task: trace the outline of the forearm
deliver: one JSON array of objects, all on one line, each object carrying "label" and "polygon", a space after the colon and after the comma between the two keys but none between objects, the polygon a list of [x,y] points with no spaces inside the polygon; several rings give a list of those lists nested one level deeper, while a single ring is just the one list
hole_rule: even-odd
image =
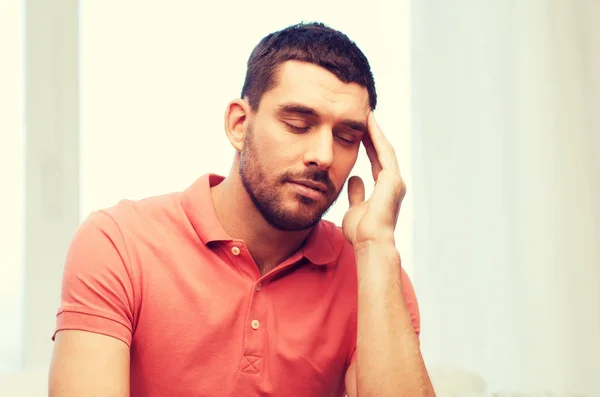
[{"label": "forearm", "polygon": [[359,397],[409,396],[414,397],[435,395],[421,355],[419,345],[411,320],[402,289],[400,256],[393,243],[364,243],[355,245],[358,277],[358,314],[356,354],[357,388]]}]

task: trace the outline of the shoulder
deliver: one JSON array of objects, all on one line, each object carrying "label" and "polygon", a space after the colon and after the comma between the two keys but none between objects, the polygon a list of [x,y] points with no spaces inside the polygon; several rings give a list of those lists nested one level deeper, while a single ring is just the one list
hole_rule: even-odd
[{"label": "shoulder", "polygon": [[146,226],[156,222],[162,222],[168,219],[178,218],[178,214],[182,212],[180,203],[181,193],[177,192],[163,195],[150,197],[139,200],[122,200],[110,207],[100,209],[95,213],[101,213],[110,218],[119,225],[126,225],[130,227],[141,226]]},{"label": "shoulder", "polygon": [[108,228],[114,233],[119,233],[123,239],[129,242],[133,240],[165,239],[181,230],[189,229],[189,222],[186,215],[181,206],[181,191],[158,196],[154,196],[138,200],[122,200],[110,207],[100,209],[88,215],[88,220]]}]

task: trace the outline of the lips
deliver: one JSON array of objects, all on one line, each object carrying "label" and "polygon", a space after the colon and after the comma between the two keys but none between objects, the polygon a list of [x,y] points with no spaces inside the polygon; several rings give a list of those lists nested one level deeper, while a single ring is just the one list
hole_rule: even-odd
[{"label": "lips", "polygon": [[[326,195],[326,185],[316,182],[305,180],[294,180],[289,182],[290,186],[292,187],[296,194],[307,199],[311,200],[314,202],[321,201]],[[304,204],[308,204],[305,201]]]},{"label": "lips", "polygon": [[312,181],[308,180],[293,180],[290,182],[300,185],[305,186],[313,190],[323,193],[325,193],[327,190],[326,186],[322,183]]}]

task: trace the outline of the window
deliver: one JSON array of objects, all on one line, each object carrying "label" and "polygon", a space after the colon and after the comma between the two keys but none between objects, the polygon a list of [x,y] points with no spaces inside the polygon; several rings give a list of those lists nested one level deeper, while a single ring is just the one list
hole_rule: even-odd
[{"label": "window", "polygon": [[0,313],[2,313],[2,325],[0,329],[0,373],[15,371],[21,368],[22,344],[23,246],[24,173],[24,114],[23,110],[24,94],[24,74],[23,3],[19,0],[3,0],[0,4],[0,49],[2,49],[2,66],[0,74],[0,176],[2,187],[0,214],[2,225],[0,232]]}]

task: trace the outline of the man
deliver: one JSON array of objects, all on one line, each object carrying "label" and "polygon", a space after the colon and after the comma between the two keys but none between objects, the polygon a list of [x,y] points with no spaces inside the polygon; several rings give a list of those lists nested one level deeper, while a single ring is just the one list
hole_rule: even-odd
[{"label": "man", "polygon": [[[319,23],[295,25],[264,37],[251,54],[242,95],[227,106],[224,129],[236,153],[230,173],[226,178],[209,173],[203,176],[185,191],[138,201],[122,201],[114,207],[91,214],[79,228],[67,255],[49,384],[51,397],[96,396],[108,397],[231,396],[434,396],[418,345],[419,315],[413,288],[401,268],[400,256],[394,244],[394,231],[405,188],[393,149],[371,115],[377,100],[369,63],[358,47],[343,34]],[[352,176],[348,186],[350,207],[340,228],[320,219],[336,199],[355,164],[361,143],[365,146],[376,183],[372,196],[366,201],[362,179]]]}]

